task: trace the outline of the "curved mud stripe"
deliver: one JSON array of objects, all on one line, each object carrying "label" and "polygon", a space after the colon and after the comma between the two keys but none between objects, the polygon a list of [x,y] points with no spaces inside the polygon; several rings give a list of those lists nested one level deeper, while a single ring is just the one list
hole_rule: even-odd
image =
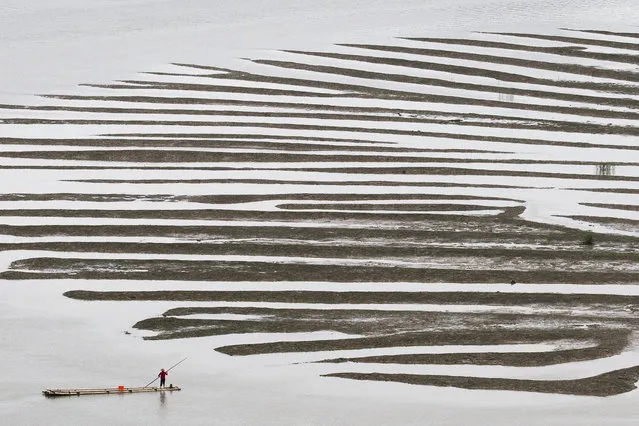
[{"label": "curved mud stripe", "polygon": [[[432,43],[437,43],[447,45],[462,46],[486,48],[539,53],[554,55],[567,58],[586,58],[601,61],[621,63],[638,64],[639,62],[637,55],[625,53],[605,53],[589,51],[575,45],[539,46],[513,43],[504,41],[490,40],[458,39],[435,38],[431,37],[427,38],[405,38],[411,40]],[[621,87],[618,89],[622,92],[627,89],[631,93],[635,93],[636,87]],[[610,87],[611,91],[615,91],[614,87]]]},{"label": "curved mud stripe", "polygon": [[160,291],[106,291],[73,290],[63,293],[67,297],[80,300],[125,301],[131,300],[144,301],[200,301],[204,302],[223,301],[296,303],[314,304],[312,303],[339,304],[454,304],[508,306],[527,306],[542,305],[546,307],[561,306],[580,306],[600,304],[612,306],[616,305],[639,310],[639,296],[630,295],[561,293],[474,292],[446,292],[442,291],[432,292],[427,291],[421,292],[406,291],[402,292],[384,291],[340,291],[336,292],[314,291],[214,291],[188,290]]},{"label": "curved mud stripe", "polygon": [[243,356],[259,354],[297,352],[312,352],[337,350],[394,347],[454,345],[471,345],[535,343],[559,339],[592,339],[605,338],[618,332],[615,336],[625,342],[629,334],[629,330],[610,329],[588,330],[572,328],[545,328],[547,329],[493,330],[449,330],[430,332],[417,332],[398,334],[317,341],[275,342],[252,344],[244,344],[219,347],[215,350],[228,355]]},{"label": "curved mud stripe", "polygon": [[491,34],[503,35],[512,37],[536,39],[541,40],[555,41],[588,46],[599,46],[616,49],[635,51],[639,51],[639,44],[636,43],[613,41],[602,39],[559,36],[537,34],[525,33],[486,33]]},{"label": "curved mud stripe", "polygon": [[581,379],[567,380],[533,380],[473,377],[433,375],[388,374],[380,373],[334,373],[323,376],[361,380],[394,382],[410,384],[480,390],[502,390],[560,394],[583,396],[596,396],[603,397],[621,394],[632,391],[637,388],[635,384],[639,379],[639,366],[635,366]]},{"label": "curved mud stripe", "polygon": [[[460,353],[426,354],[417,353],[413,354],[366,356],[362,357],[343,357],[323,360],[317,362],[326,363],[341,363],[348,362],[370,364],[419,364],[424,365],[428,364],[447,365],[492,365],[526,367],[555,365],[571,362],[577,362],[597,359],[621,353],[625,346],[624,342],[613,341],[604,343],[600,341],[595,347],[539,352],[490,352],[474,353],[470,352]],[[605,348],[601,347],[605,344],[611,345]]]}]

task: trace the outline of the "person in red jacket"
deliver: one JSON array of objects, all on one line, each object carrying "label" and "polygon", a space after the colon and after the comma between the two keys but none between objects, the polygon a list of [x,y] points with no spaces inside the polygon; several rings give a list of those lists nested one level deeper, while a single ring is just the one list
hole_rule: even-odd
[{"label": "person in red jacket", "polygon": [[165,379],[168,374],[168,372],[167,372],[162,368],[158,376],[160,379],[160,387],[165,387]]}]

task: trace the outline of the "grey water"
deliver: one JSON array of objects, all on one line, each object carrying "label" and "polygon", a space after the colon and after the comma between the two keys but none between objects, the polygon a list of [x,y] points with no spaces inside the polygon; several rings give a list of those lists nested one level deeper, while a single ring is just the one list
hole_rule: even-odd
[{"label": "grey water", "polygon": [[[75,282],[0,281],[0,353],[2,385],[0,389],[0,424],[13,425],[380,425],[631,425],[639,421],[637,392],[604,399],[489,392],[478,395],[469,391],[415,387],[380,383],[360,383],[319,377],[303,367],[275,364],[270,358],[232,359],[212,350],[223,340],[210,338],[169,341],[146,341],[130,327],[137,321],[160,314],[173,304],[132,302],[128,303],[72,301],[61,295],[65,290],[78,288]],[[559,28],[590,29],[635,32],[639,16],[636,0],[404,0],[280,1],[130,0],[3,0],[0,4],[0,104],[38,93],[66,92],[81,83],[112,81],[167,63],[199,59],[199,63],[230,63],[264,49],[319,46],[338,42],[358,42],[404,36],[464,34],[471,31],[557,32]],[[171,372],[167,382],[182,386],[184,390],[168,394],[145,394],[47,399],[39,393],[47,387],[83,387],[138,386],[147,383],[159,370],[189,355],[188,361]],[[126,289],[126,283],[102,283],[103,289]],[[229,341],[241,341],[242,336],[230,336]]]}]

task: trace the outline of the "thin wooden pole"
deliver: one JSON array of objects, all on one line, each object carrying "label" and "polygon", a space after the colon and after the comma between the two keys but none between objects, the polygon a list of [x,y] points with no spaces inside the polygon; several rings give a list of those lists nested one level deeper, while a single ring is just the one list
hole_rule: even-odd
[{"label": "thin wooden pole", "polygon": [[[174,368],[180,364],[188,358],[189,357],[186,357],[180,361],[172,366],[168,369],[165,371],[167,372]],[[153,380],[143,387],[145,388],[152,384],[153,383],[158,379],[157,375]]]}]

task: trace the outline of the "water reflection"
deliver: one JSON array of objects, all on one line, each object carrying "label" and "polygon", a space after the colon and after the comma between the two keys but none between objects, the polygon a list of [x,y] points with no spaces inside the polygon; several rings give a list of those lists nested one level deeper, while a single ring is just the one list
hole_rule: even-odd
[{"label": "water reflection", "polygon": [[161,408],[165,408],[166,406],[166,392],[159,392],[160,396],[160,406]]}]

